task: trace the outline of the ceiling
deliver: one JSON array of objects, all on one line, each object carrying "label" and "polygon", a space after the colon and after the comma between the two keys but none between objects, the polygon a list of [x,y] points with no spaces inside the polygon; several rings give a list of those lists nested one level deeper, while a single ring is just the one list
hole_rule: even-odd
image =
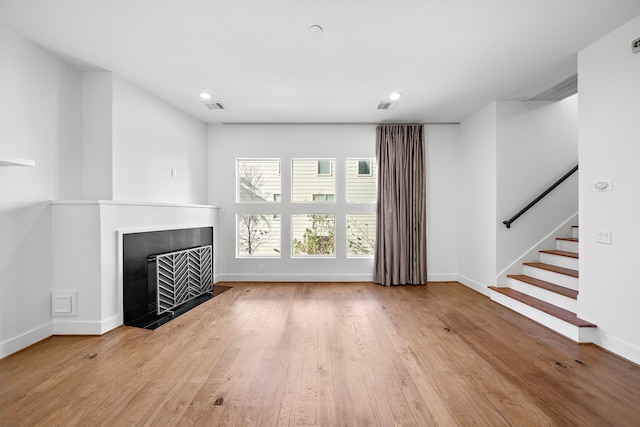
[{"label": "ceiling", "polygon": [[[307,123],[458,122],[496,99],[522,99],[577,71],[577,52],[640,13],[640,0],[252,0],[0,0],[0,22],[53,52],[81,70],[107,69],[207,123]],[[225,105],[226,110],[208,110],[196,95],[206,90]],[[404,94],[395,110],[376,110],[379,101],[386,101],[393,90]],[[324,29],[320,37],[307,30],[314,24]]]}]

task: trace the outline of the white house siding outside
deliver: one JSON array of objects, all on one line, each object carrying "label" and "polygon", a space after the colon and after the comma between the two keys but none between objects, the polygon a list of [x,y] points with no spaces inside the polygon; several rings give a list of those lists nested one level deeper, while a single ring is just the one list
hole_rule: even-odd
[{"label": "white house siding outside", "polygon": [[[292,196],[291,200],[293,203],[306,202],[318,202],[331,201],[335,200],[336,189],[335,170],[335,159],[292,159]],[[326,167],[319,174],[319,170],[328,164],[328,171]]]},{"label": "white house siding outside", "polygon": [[275,202],[279,201],[281,190],[280,159],[237,159],[237,178],[237,202]]},{"label": "white house siding outside", "polygon": [[[375,159],[348,159],[346,162],[346,197],[347,203],[375,203],[377,196],[377,164]],[[372,256],[374,251],[376,225],[375,214],[371,213],[347,214],[347,257],[368,256]]]},{"label": "white house siding outside", "polygon": [[[295,248],[295,240],[303,242],[306,230],[312,228],[315,218],[334,229],[319,231],[318,236],[330,234],[324,241],[330,239],[335,243],[335,203],[373,204],[376,200],[377,165],[374,159],[347,159],[346,164],[346,193],[340,194],[343,190],[336,188],[336,159],[292,159],[291,198],[294,213],[296,203],[309,203],[317,206],[313,213],[295,214],[288,218],[292,233],[292,242],[281,242],[280,235],[282,223],[279,203],[283,200],[287,201],[288,195],[280,194],[281,182],[279,159],[239,159],[237,162],[238,202],[259,203],[274,203],[272,212],[265,214],[263,208],[260,213],[237,215],[237,256],[242,257],[280,257],[282,243],[290,245],[292,257],[311,256]],[[375,213],[354,213],[347,215],[346,221],[347,227],[347,257],[372,256],[375,237]],[[335,256],[335,247],[325,253],[312,256]]]},{"label": "white house siding outside", "polygon": [[[361,202],[376,203],[377,164],[375,159],[348,159],[346,163],[346,175],[347,179],[346,190],[346,199],[348,203],[355,202]],[[361,163],[368,164],[371,172],[367,174],[359,173],[365,171],[360,171]]]}]

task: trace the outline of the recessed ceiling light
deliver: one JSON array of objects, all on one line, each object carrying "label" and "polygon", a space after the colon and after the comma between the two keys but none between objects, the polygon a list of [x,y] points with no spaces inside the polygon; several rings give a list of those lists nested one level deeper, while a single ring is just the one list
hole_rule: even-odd
[{"label": "recessed ceiling light", "polygon": [[205,92],[201,92],[197,95],[199,96],[201,100],[210,100],[212,97],[209,93]]},{"label": "recessed ceiling light", "polygon": [[401,98],[402,97],[402,93],[400,92],[394,92],[390,94],[389,99],[393,100],[397,100]]}]

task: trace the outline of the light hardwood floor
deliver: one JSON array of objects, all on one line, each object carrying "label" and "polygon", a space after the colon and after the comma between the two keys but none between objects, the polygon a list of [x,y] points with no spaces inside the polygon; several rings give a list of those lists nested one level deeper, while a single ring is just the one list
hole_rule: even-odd
[{"label": "light hardwood floor", "polygon": [[216,426],[532,426],[549,425],[604,426],[640,426],[640,368],[592,345],[577,345],[456,283],[431,283],[424,287],[384,287],[369,283],[231,283],[231,289],[154,331],[121,327],[100,337],[54,336],[0,361],[0,426],[178,426],[189,425]]}]

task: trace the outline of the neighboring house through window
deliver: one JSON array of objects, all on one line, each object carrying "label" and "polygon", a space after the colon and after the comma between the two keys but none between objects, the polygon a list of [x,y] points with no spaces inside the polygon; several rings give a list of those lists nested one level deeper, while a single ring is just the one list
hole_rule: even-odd
[{"label": "neighboring house through window", "polygon": [[[284,203],[282,197],[280,159],[237,159],[237,168],[236,256],[240,258],[267,257],[280,258],[283,244],[289,246],[291,258],[312,257],[336,257],[336,233],[347,246],[338,252],[348,257],[372,257],[375,239],[376,159],[346,159],[343,169],[336,169],[336,159],[291,159],[290,187],[286,186]],[[290,230],[289,242],[281,242],[283,226]],[[336,188],[336,174],[341,177],[344,188]],[[342,229],[336,230],[336,213],[342,215],[339,219]],[[289,212],[284,218],[283,212]]]}]

